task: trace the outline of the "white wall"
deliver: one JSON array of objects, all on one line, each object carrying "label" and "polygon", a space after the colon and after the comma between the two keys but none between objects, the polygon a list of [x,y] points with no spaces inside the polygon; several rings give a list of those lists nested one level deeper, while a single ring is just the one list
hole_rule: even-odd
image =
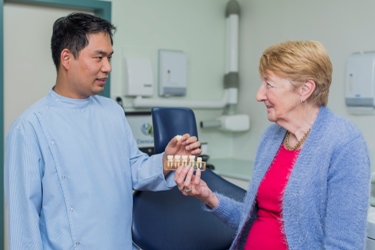
[{"label": "white wall", "polygon": [[[188,59],[188,88],[186,97],[176,99],[201,100],[220,100],[224,94],[223,81],[225,66],[225,9],[227,0],[190,0],[186,1],[164,0],[155,1],[151,0],[134,1],[112,0],[112,21],[117,27],[117,31],[114,37],[114,44],[113,71],[111,77],[111,96],[125,96],[125,86],[123,57],[126,56],[151,58],[154,74],[154,98],[158,98],[157,72],[158,49],[180,50],[184,51]],[[209,151],[212,157],[228,157],[232,155],[232,134],[220,132],[216,129],[206,130],[199,129],[199,139],[203,142],[209,142]],[[222,114],[222,109],[210,110],[201,110],[195,110],[197,122],[215,118]],[[133,98],[126,98],[124,102],[127,110],[133,110],[131,105]]]},{"label": "white wall", "polygon": [[241,90],[239,100],[238,111],[248,113],[252,119],[251,130],[246,133],[234,135],[233,149],[233,156],[245,159],[254,159],[256,147],[262,133],[269,124],[267,120],[264,105],[256,102],[255,97],[260,81],[257,68],[259,59],[264,49],[273,44],[286,40],[317,40],[323,43],[329,52],[333,66],[333,79],[330,91],[328,107],[340,115],[354,122],[361,130],[367,140],[373,161],[375,161],[375,116],[354,116],[348,114],[345,104],[345,69],[346,61],[351,53],[359,51],[375,51],[375,16],[373,11],[375,7],[375,1],[364,0],[348,1],[334,0],[326,1],[322,0],[310,1],[288,0],[270,1],[242,0],[241,35],[241,61],[240,65],[241,79]]}]

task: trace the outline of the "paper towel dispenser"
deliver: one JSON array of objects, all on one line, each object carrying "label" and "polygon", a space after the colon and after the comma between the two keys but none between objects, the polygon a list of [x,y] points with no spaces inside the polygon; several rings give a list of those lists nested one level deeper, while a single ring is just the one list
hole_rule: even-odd
[{"label": "paper towel dispenser", "polygon": [[346,84],[346,97],[345,101],[347,106],[354,107],[375,107],[375,52],[366,52],[364,53],[355,53],[350,56],[347,61]]},{"label": "paper towel dispenser", "polygon": [[349,57],[347,61],[346,78],[346,91],[345,102],[349,113],[355,115],[375,115],[375,52],[364,52],[362,53],[354,53]]},{"label": "paper towel dispenser", "polygon": [[185,96],[187,91],[187,57],[184,52],[180,51],[168,50],[159,50],[159,96]]},{"label": "paper towel dispenser", "polygon": [[125,77],[125,96],[153,96],[153,72],[152,67],[151,60],[147,58],[137,58],[125,57],[125,69],[124,73]]}]

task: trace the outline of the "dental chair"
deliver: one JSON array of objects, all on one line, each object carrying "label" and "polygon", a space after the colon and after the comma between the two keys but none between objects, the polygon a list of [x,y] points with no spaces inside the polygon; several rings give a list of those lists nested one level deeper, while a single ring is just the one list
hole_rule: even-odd
[{"label": "dental chair", "polygon": [[[135,191],[133,199],[133,216],[132,233],[133,243],[142,250],[224,250],[229,248],[235,236],[235,231],[219,220],[212,214],[203,210],[203,203],[195,198],[184,196],[176,186],[172,190],[156,192],[146,191]],[[186,133],[198,137],[195,116],[192,110],[188,108],[168,108],[156,107],[152,109],[152,117],[154,133],[154,139],[155,153],[159,153],[164,152],[166,146],[171,139],[176,135],[182,135]],[[245,190],[227,181],[209,169],[202,172],[201,177],[213,191],[221,193],[241,202],[245,194]]]}]

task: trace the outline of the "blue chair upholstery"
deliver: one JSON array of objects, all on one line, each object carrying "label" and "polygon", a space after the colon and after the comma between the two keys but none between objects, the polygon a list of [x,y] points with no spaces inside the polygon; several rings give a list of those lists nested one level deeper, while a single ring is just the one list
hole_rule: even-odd
[{"label": "blue chair upholstery", "polygon": [[[187,197],[181,194],[177,187],[167,191],[156,192],[144,191],[138,191],[134,192],[133,203],[133,216],[132,235],[134,244],[144,250],[224,250],[229,248],[235,235],[235,231],[219,220],[213,215],[203,210],[203,203],[192,197]],[[187,133],[197,136],[197,131],[194,114],[191,109],[183,108],[152,108],[154,135],[155,151],[160,152],[164,151],[166,145],[174,135]],[[202,178],[212,190],[226,195],[238,201],[242,201],[245,191],[241,188],[227,181],[208,168],[202,174]]]},{"label": "blue chair upholstery", "polygon": [[190,135],[198,137],[196,122],[195,116],[192,110],[188,108],[173,108],[154,107],[152,110],[152,115],[155,153],[163,153],[169,141],[176,135],[182,135],[188,132]]}]

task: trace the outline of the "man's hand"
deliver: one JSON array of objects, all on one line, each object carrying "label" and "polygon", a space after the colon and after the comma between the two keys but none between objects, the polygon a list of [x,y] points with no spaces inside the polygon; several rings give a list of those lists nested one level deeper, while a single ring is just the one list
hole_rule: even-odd
[{"label": "man's hand", "polygon": [[[167,159],[167,155],[200,155],[201,153],[200,145],[201,145],[196,136],[191,136],[188,134],[181,135],[183,136],[178,135],[171,139],[166,148],[163,157],[163,166]],[[164,174],[168,173],[168,171],[164,171]]]}]

